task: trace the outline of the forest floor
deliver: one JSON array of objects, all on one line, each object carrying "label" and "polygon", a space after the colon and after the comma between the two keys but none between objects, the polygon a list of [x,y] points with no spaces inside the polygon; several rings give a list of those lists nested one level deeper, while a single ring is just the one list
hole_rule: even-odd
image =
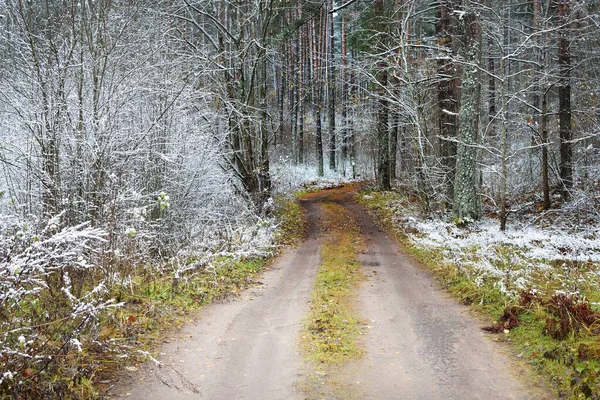
[{"label": "forest floor", "polygon": [[[480,330],[486,323],[474,317],[468,309],[442,291],[431,275],[400,249],[396,242],[378,228],[363,206],[354,201],[355,186],[309,193],[301,202],[307,217],[307,237],[295,248],[284,252],[262,276],[260,282],[230,302],[216,303],[206,307],[196,321],[167,339],[158,358],[160,366],[149,364],[127,377],[112,391],[112,396],[136,399],[191,399],[201,397],[207,399],[334,399],[471,399],[492,398],[515,399],[552,399],[528,372],[528,368],[501,343],[495,343]],[[357,269],[349,272],[356,277],[344,287],[336,288],[346,278],[338,277],[335,262],[338,257],[347,257],[351,265],[356,258]],[[328,313],[335,319],[326,322],[327,314],[320,311],[336,306],[350,314],[337,322],[335,312]],[[341,356],[327,356],[327,352],[334,354],[342,350]]]}]

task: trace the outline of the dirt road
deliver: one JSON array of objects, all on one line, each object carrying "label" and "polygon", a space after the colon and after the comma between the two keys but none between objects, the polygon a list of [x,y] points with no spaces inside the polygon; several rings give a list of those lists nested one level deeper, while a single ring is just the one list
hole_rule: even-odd
[{"label": "dirt road", "polygon": [[347,200],[344,205],[356,216],[366,243],[366,249],[360,257],[368,281],[361,287],[358,301],[360,313],[368,325],[364,331],[366,355],[360,362],[347,366],[345,380],[358,399],[488,399],[492,398],[509,399],[536,399],[549,397],[524,386],[514,376],[518,368],[480,329],[481,323],[469,315],[468,309],[446,295],[433,282],[431,276],[400,251],[396,243],[378,229],[361,206]]},{"label": "dirt road", "polygon": [[211,304],[196,323],[187,327],[162,350],[161,368],[149,368],[133,378],[135,382],[117,389],[114,396],[140,400],[195,399],[261,399],[270,400],[303,398],[295,388],[295,384],[300,378],[304,365],[297,345],[304,316],[307,312],[315,275],[320,265],[320,224],[321,212],[318,202],[304,204],[309,223],[308,236],[297,248],[284,253],[277,261],[260,279],[261,284],[250,289],[240,298],[227,303]]},{"label": "dirt road", "polygon": [[[534,399],[551,398],[526,387],[515,378],[516,368],[510,357],[502,353],[480,330],[480,322],[470,316],[468,310],[438,290],[431,277],[400,252],[396,244],[378,229],[363,207],[353,202],[350,193],[344,197],[337,196],[336,201],[350,210],[357,220],[366,244],[364,252],[360,257],[367,280],[358,288],[357,308],[366,323],[361,336],[366,353],[361,360],[336,369],[335,381],[344,387],[344,398],[369,399]],[[286,252],[262,278],[263,284],[249,290],[239,299],[229,303],[209,305],[200,320],[184,329],[179,337],[163,349],[162,368],[149,368],[138,376],[132,377],[133,383],[120,387],[114,395],[135,399],[297,399],[312,398],[310,393],[300,393],[295,387],[311,369],[310,364],[302,360],[298,347],[302,319],[306,315],[314,278],[320,263],[320,234],[321,213],[319,203],[328,197],[326,193],[305,203],[309,222],[309,235],[297,249]]]}]

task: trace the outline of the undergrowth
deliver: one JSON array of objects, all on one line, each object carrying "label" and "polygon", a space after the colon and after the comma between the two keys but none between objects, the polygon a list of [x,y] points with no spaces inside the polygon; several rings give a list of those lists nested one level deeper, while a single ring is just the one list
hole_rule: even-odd
[{"label": "undergrowth", "polygon": [[[55,255],[60,249],[71,258],[60,258],[63,266],[54,269],[46,268],[38,289],[21,296],[18,304],[11,304],[6,292],[0,298],[0,333],[2,340],[0,355],[0,398],[29,399],[63,398],[83,400],[101,398],[125,370],[136,371],[141,363],[148,361],[160,363],[152,356],[169,330],[177,329],[190,319],[193,311],[208,303],[225,299],[237,293],[252,283],[256,274],[263,269],[280,245],[292,243],[303,235],[304,217],[300,208],[292,199],[277,199],[274,209],[278,225],[272,247],[264,256],[236,254],[228,249],[213,257],[191,252],[184,257],[151,261],[142,261],[122,256],[102,259],[98,257],[103,274],[111,277],[95,289],[93,282],[97,282],[94,271],[79,254],[86,254],[86,248],[77,253],[67,248],[59,233],[47,240],[57,237]],[[11,283],[14,287],[25,278],[26,269],[19,269],[2,278],[3,284]],[[46,240],[34,238],[24,248],[24,266],[32,265],[31,249],[42,249],[36,242]],[[19,320],[30,321],[28,325],[16,325]],[[90,297],[84,293],[94,293],[97,299]]]},{"label": "undergrowth", "polygon": [[300,205],[295,200],[282,196],[276,198],[276,203],[280,205],[273,211],[278,222],[278,228],[275,234],[275,241],[281,245],[291,245],[297,243],[302,237],[304,233],[304,228],[306,221],[306,217]]},{"label": "undergrowth", "polygon": [[[410,222],[418,214],[419,204],[405,196],[391,192],[365,192],[359,195],[359,200],[375,214],[383,227],[395,236],[407,251],[433,272],[437,280],[463,303],[471,306],[487,319],[495,321],[484,330],[501,335],[499,340],[511,342],[519,356],[529,362],[536,370],[553,383],[560,397],[572,399],[600,399],[600,324],[598,278],[600,274],[596,263],[565,260],[547,260],[530,257],[523,249],[513,245],[494,244],[485,250],[491,255],[483,260],[480,245],[453,250],[428,246],[423,233],[416,230]],[[490,265],[487,269],[480,268],[482,264]]]}]

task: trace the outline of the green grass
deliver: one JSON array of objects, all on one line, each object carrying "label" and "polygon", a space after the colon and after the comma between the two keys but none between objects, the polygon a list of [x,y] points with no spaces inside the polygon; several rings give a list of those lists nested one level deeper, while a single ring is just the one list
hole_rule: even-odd
[{"label": "green grass", "polygon": [[357,343],[360,332],[360,321],[354,306],[354,289],[363,278],[360,269],[360,263],[356,257],[357,250],[361,244],[360,234],[355,223],[342,206],[331,203],[324,203],[323,207],[326,214],[326,224],[327,234],[322,249],[322,261],[320,269],[317,275],[305,331],[303,335],[303,347],[310,359],[322,364],[339,364],[361,356],[362,350]]},{"label": "green grass", "polygon": [[[276,235],[276,240],[279,244],[286,245],[292,245],[297,243],[303,235],[306,222],[306,218],[302,209],[298,202],[284,197],[281,197],[276,199],[277,206],[275,210],[275,215],[279,225]],[[300,194],[296,194],[296,198],[300,197]]]}]

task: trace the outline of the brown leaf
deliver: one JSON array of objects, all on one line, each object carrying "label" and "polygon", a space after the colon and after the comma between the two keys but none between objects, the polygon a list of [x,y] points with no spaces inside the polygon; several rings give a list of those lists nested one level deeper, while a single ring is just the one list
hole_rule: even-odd
[{"label": "brown leaf", "polygon": [[35,371],[33,369],[29,368],[24,368],[21,373],[23,377],[23,378],[27,379],[31,377],[35,374]]}]

